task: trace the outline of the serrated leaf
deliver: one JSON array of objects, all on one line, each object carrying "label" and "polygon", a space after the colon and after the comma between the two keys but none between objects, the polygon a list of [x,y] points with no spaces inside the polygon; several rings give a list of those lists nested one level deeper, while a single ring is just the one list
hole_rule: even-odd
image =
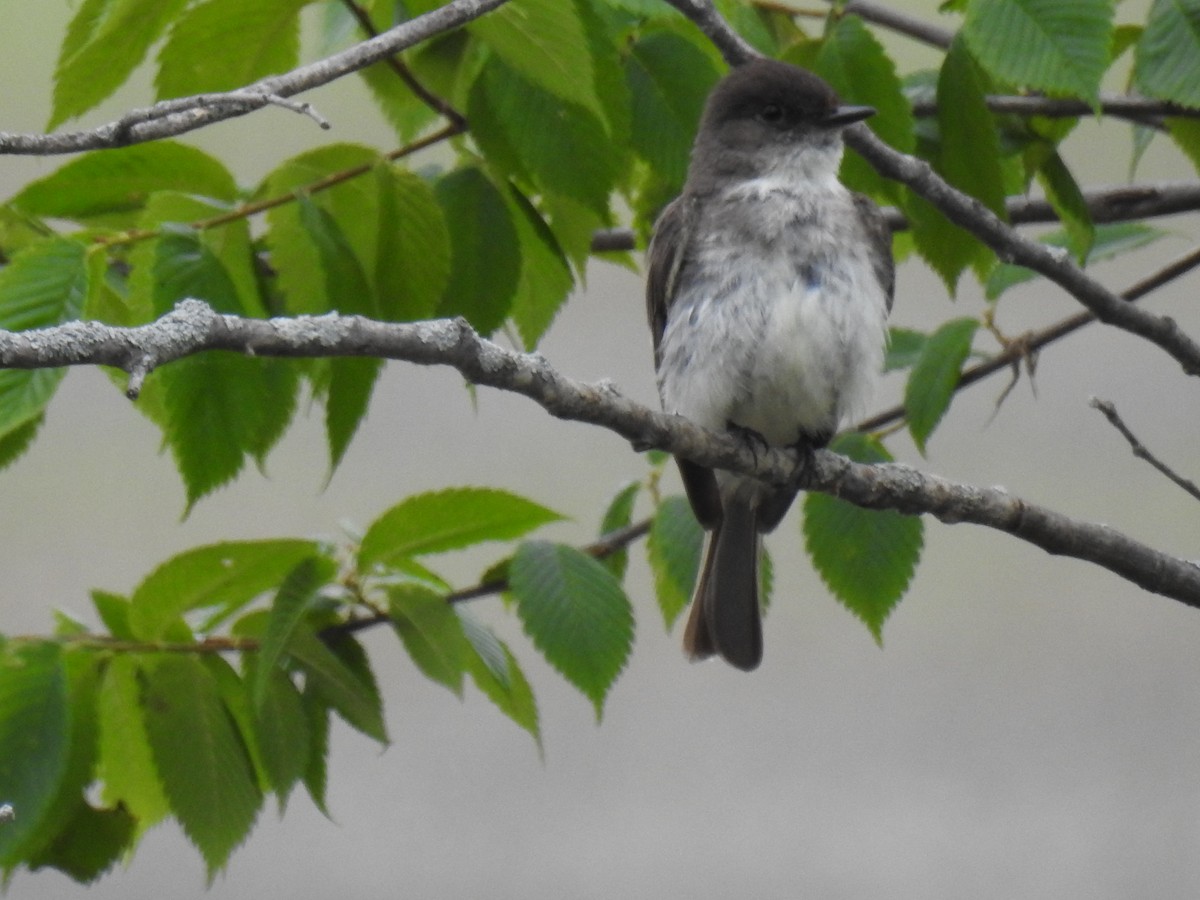
[{"label": "serrated leaf", "polygon": [[329,377],[325,400],[326,407],[325,424],[329,458],[330,478],[340,465],[353,437],[368,414],[370,397],[384,366],[384,360],[371,358],[336,358],[328,361]]},{"label": "serrated leaf", "polygon": [[[910,103],[904,94],[894,63],[881,44],[856,15],[838,17],[826,34],[815,61],[815,71],[830,83],[844,102],[871,105],[877,113],[866,121],[867,126],[892,147],[904,153],[911,153],[915,146],[915,125]],[[855,190],[898,199],[900,193],[856,154],[846,154],[842,167],[842,180]]]},{"label": "serrated leaf", "polygon": [[625,58],[625,74],[631,101],[631,140],[633,148],[657,173],[666,185],[668,194],[678,193],[686,175],[690,151],[707,95],[718,79],[719,73],[708,56],[689,40],[672,31],[662,30],[640,36],[629,49]]},{"label": "serrated leaf", "polygon": [[[163,563],[144,579],[134,592],[129,616],[130,626],[141,640],[159,639],[180,615],[197,608],[218,608],[224,617],[232,614],[258,596],[280,585],[290,571],[304,559],[319,553],[320,549],[315,542],[299,540],[265,540],[259,541],[224,542],[186,551]],[[211,619],[210,627],[221,620]]]},{"label": "serrated leaf", "polygon": [[[996,124],[985,104],[985,79],[961,39],[956,39],[947,53],[940,70],[937,82],[938,127],[940,143],[935,150],[935,168],[951,184],[981,201],[1000,217],[1005,217],[1005,189]],[[908,191],[904,205],[913,227],[914,240],[921,255],[942,278],[951,294],[955,293],[959,276],[966,267],[972,265],[981,270],[990,266],[995,254],[969,234],[951,222],[923,198]]]},{"label": "serrated leaf", "polygon": [[[383,718],[381,701],[373,680],[353,668],[311,631],[301,628],[294,633],[287,649],[292,659],[299,664],[306,677],[306,689],[314,689],[349,725],[385,745],[388,740]],[[357,646],[346,637],[344,643]]]},{"label": "serrated leaf", "polygon": [[672,628],[679,615],[690,603],[698,575],[705,534],[697,521],[686,498],[678,496],[664,498],[655,513],[646,546],[648,559],[653,574],[657,601],[667,629]]},{"label": "serrated leaf", "polygon": [[970,352],[972,340],[980,324],[977,319],[961,318],[946,322],[930,335],[919,360],[910,373],[906,386],[904,401],[910,432],[920,452],[924,454],[927,440],[945,413],[954,394],[961,372],[962,365]]},{"label": "serrated leaf", "polygon": [[509,197],[512,207],[512,220],[516,229],[521,250],[521,272],[511,314],[527,350],[532,350],[550,326],[575,283],[564,253],[546,222],[528,199],[514,186],[510,184]]},{"label": "serrated leaf", "polygon": [[1193,107],[1200,106],[1200,4],[1193,0],[1154,0],[1147,18],[1145,28],[1136,46],[1133,80],[1138,89],[1147,95]]},{"label": "serrated leaf", "polygon": [[595,560],[572,547],[541,541],[523,543],[510,564],[509,582],[524,629],[544,656],[566,679],[592,701],[599,721],[606,695],[628,659],[633,643],[633,613],[629,600],[612,574]]},{"label": "serrated leaf", "polygon": [[[806,495],[804,505],[804,532],[806,547],[820,576],[842,603],[865,623],[877,642],[882,643],[882,625],[909,586],[923,547],[923,524],[921,518],[903,515],[892,510],[866,510],[832,496],[814,492]],[[831,449],[864,463],[888,462],[892,458],[877,440],[863,435],[847,435],[835,442]]]},{"label": "serrated leaf", "polygon": [[1195,119],[1175,117],[1166,119],[1166,125],[1170,136],[1175,143],[1188,157],[1196,171],[1200,172],[1200,123]]},{"label": "serrated leaf", "polygon": [[[310,734],[309,721],[299,692],[288,676],[280,669],[272,669],[264,682],[261,701],[255,703],[252,712],[255,739],[259,746],[262,762],[272,789],[278,794],[281,807],[285,805],[291,790],[304,773],[309,763],[310,747]],[[255,668],[255,684],[261,668]]]},{"label": "serrated leaf", "polygon": [[378,304],[355,250],[347,239],[333,215],[302,194],[297,200],[300,223],[316,250],[324,278],[325,292],[329,309],[345,314],[378,315]]},{"label": "serrated leaf", "polygon": [[410,657],[426,677],[445,686],[461,697],[463,677],[470,649],[459,618],[444,597],[429,589],[415,584],[399,584],[387,588],[389,614],[395,629]]},{"label": "serrated leaf", "polygon": [[108,662],[97,697],[97,709],[99,733],[99,776],[103,783],[103,799],[110,805],[121,805],[132,813],[138,821],[139,832],[143,832],[160,821],[171,811],[157,772],[144,719],[139,680],[140,661],[132,655],[116,655]]},{"label": "serrated leaf", "polygon": [[489,334],[497,329],[509,314],[519,282],[521,264],[519,238],[504,197],[483,171],[475,167],[463,167],[438,179],[435,190],[450,232],[451,254],[451,276],[438,309],[439,316],[463,315],[480,333]]},{"label": "serrated leaf", "polygon": [[0,802],[13,806],[16,818],[0,827],[0,867],[10,872],[20,861],[26,845],[36,839],[68,767],[70,728],[66,679],[58,646],[46,643],[6,648],[0,656]]},{"label": "serrated leaf", "polygon": [[925,333],[910,329],[892,326],[889,330],[889,338],[887,352],[884,365],[884,371],[893,371],[898,369],[909,368],[917,363],[925,347],[928,337]]},{"label": "serrated leaf", "polygon": [[251,686],[253,700],[259,708],[263,704],[271,677],[295,630],[318,596],[318,592],[332,580],[336,573],[336,563],[327,557],[308,556],[297,563],[285,577],[271,604],[270,615],[259,649],[255,678]]},{"label": "serrated leaf", "polygon": [[[47,327],[78,318],[87,293],[88,277],[85,247],[78,242],[62,238],[51,238],[31,245],[0,270],[0,328],[16,331]],[[43,412],[66,372],[66,368],[25,370],[0,370],[0,442],[0,461],[6,464],[28,448],[35,434]]]},{"label": "serrated leaf", "polygon": [[511,0],[504,6],[470,23],[467,30],[488,46],[494,53],[536,85],[556,96],[589,110],[598,117],[603,117],[604,111],[596,92],[595,70],[585,29],[574,0]]},{"label": "serrated leaf", "polygon": [[56,67],[53,109],[47,128],[51,130],[64,121],[88,111],[112,94],[141,62],[149,48],[161,34],[166,26],[186,4],[188,0],[85,0],[69,25]]},{"label": "serrated leaf", "polygon": [[[1167,235],[1167,231],[1137,222],[1102,223],[1095,227],[1095,237],[1086,261],[1088,265],[1111,258],[1141,248]],[[987,299],[993,300],[1010,287],[1041,277],[1038,273],[1024,267],[1010,264],[1003,264],[996,267],[990,274],[985,286]],[[1065,230],[1058,230],[1039,237],[1042,242],[1052,246],[1064,247],[1068,245],[1069,237]]]},{"label": "serrated leaf", "polygon": [[[599,533],[601,537],[620,529],[627,527],[631,524],[634,505],[641,488],[641,482],[631,481],[622,486],[613,496],[602,518]],[[619,580],[624,578],[628,560],[628,549],[623,547],[600,561]]]},{"label": "serrated leaf", "polygon": [[377,564],[390,564],[408,557],[450,551],[486,541],[513,540],[545,524],[563,519],[561,515],[541,505],[507,491],[483,488],[456,488],[411,496],[387,511],[370,525],[362,540],[358,557],[359,572],[365,572]]},{"label": "serrated leaf", "polygon": [[997,78],[1027,88],[1082,97],[1092,103],[1097,103],[1101,77],[1108,67],[1113,15],[1113,0],[975,0],[967,6],[963,32],[972,51],[983,66]]},{"label": "serrated leaf", "polygon": [[308,726],[309,748],[308,759],[302,777],[307,791],[315,806],[329,819],[330,815],[326,805],[325,794],[327,783],[327,761],[329,750],[330,709],[321,694],[306,683],[301,698]]},{"label": "serrated leaf", "polygon": [[78,883],[89,884],[107,872],[126,852],[135,836],[137,822],[125,808],[99,809],[81,800],[75,808],[69,821],[51,843],[28,860],[27,864],[32,872],[47,867],[58,869]]},{"label": "serrated leaf", "polygon": [[[300,206],[294,202],[268,209],[266,241],[285,302],[285,312],[292,314],[319,314],[334,308],[326,292],[326,275],[316,248],[300,218]],[[257,199],[283,196],[295,191],[300,192],[325,178],[344,172],[369,169],[379,163],[378,151],[352,144],[334,144],[306,152],[284,162],[266,177],[256,193]],[[312,197],[312,202],[332,215],[349,246],[357,248],[361,259],[374,259],[378,232],[378,200],[376,186],[368,179],[360,177],[349,179]]]},{"label": "serrated leaf", "polygon": [[172,190],[229,201],[237,197],[237,186],[232,176],[221,162],[197,148],[171,141],[160,141],[123,148],[86,153],[49,175],[29,183],[11,201],[13,207],[34,216],[70,219],[95,225],[129,227],[154,192]]},{"label": "serrated leaf", "polygon": [[450,241],[446,223],[434,192],[426,180],[406,170],[385,163],[377,166],[375,172],[379,190],[379,235],[373,274],[379,314],[387,321],[415,321],[431,317],[438,307],[450,278]]},{"label": "serrated leaf", "polygon": [[598,148],[611,147],[603,123],[598,114],[587,108],[564,100],[544,90],[499,59],[493,59],[484,67],[471,93],[468,114],[472,122],[472,133],[486,152],[490,144],[489,137],[499,128],[503,133],[502,159],[510,153],[518,158],[517,173],[529,176],[542,193],[556,193],[571,197],[599,215],[608,215],[609,195],[622,171],[620,148],[613,147],[601,153]]},{"label": "serrated leaf", "polygon": [[210,879],[223,867],[233,849],[244,840],[255,821],[262,800],[247,750],[219,694],[216,681],[203,664],[190,656],[166,655],[145,671],[143,698],[146,725],[155,764],[174,815],[206,861]]},{"label": "serrated leaf", "polygon": [[311,0],[207,0],[193,6],[176,21],[158,56],[159,69],[154,81],[159,100],[201,93],[231,90],[250,84],[265,76],[284,72],[296,67],[299,50],[299,11]]},{"label": "serrated leaf", "polygon": [[532,690],[517,661],[506,644],[489,629],[460,607],[455,610],[460,620],[464,634],[471,648],[466,657],[467,670],[478,688],[509,718],[533,737],[540,751],[542,746],[537,706]]},{"label": "serrated leaf", "polygon": [[1095,230],[1085,198],[1077,182],[1058,152],[1054,151],[1049,154],[1038,170],[1038,179],[1046,193],[1047,198],[1063,223],[1069,240],[1068,246],[1075,257],[1080,260],[1086,259],[1095,239]]},{"label": "serrated leaf", "polygon": [[202,354],[178,361],[154,374],[164,392],[164,436],[187,488],[187,512],[204,496],[234,479],[241,471],[248,456],[261,462],[272,445],[281,437],[294,409],[298,385],[295,370],[284,361],[229,355]]}]

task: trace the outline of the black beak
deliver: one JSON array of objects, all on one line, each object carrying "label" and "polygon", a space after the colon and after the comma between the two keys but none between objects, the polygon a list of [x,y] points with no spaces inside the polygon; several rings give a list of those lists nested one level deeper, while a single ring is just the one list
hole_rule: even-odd
[{"label": "black beak", "polygon": [[869,106],[840,105],[823,118],[822,124],[831,127],[844,127],[863,120],[875,114],[876,110]]}]

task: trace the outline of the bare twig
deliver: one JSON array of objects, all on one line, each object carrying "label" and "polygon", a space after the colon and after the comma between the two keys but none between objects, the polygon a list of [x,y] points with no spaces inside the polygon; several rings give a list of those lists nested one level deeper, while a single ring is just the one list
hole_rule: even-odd
[{"label": "bare twig", "polygon": [[861,465],[826,451],[817,451],[807,463],[790,450],[763,450],[730,434],[707,431],[682,418],[659,413],[623,397],[610,383],[584,384],[562,376],[540,355],[516,354],[482,338],[462,319],[397,324],[339,315],[260,320],[218,314],[201,301],[186,300],[157,322],[136,328],[116,328],[96,322],[74,322],[42,330],[18,333],[0,331],[0,368],[35,368],[87,364],[116,365],[129,373],[131,394],[154,367],[207,350],[226,350],[261,356],[290,357],[366,356],[456,368],[469,382],[523,394],[558,418],[601,425],[640,447],[655,447],[709,466],[754,475],[770,482],[830,493],[867,508],[896,509],[907,514],[929,513],[946,522],[971,522],[1007,532],[1054,554],[1072,556],[1101,566],[1146,589],[1200,608],[1200,566],[1155,550],[1105,526],[1080,522],[1020,500],[1003,491],[958,484],[899,465]]},{"label": "bare twig", "polygon": [[[1083,195],[1092,220],[1097,223],[1137,220],[1200,210],[1200,182],[1161,182],[1137,185],[1118,185],[1085,189]],[[1052,223],[1060,221],[1058,213],[1046,199],[1024,196],[1011,196],[1006,199],[1006,212],[1009,223],[1015,225]],[[628,228],[612,228],[598,231],[593,235],[592,248],[593,252],[630,251],[637,249],[634,231]],[[907,230],[911,225],[903,212],[895,207],[884,208],[884,215],[893,231]]]},{"label": "bare twig", "polygon": [[504,4],[508,0],[452,0],[447,4],[399,25],[377,36],[324,59],[299,67],[285,74],[270,77],[234,91],[166,101],[144,110],[137,110],[113,122],[91,130],[52,135],[0,133],[0,154],[50,155],[124,146],[175,136],[227,119],[242,115],[255,109],[336,80],[350,73],[367,67],[438,34],[460,26]]},{"label": "bare twig", "polygon": [[949,47],[953,39],[953,32],[871,0],[851,0],[844,8],[845,13],[854,14],[868,21],[932,46],[944,49]]},{"label": "bare twig", "polygon": [[[1036,354],[1043,348],[1096,321],[1095,314],[1084,311],[1063,319],[1026,337],[1013,346],[978,364],[963,371],[955,387],[955,392],[982,380],[1000,370],[1009,368],[1027,354]],[[1200,248],[1195,248],[1130,286],[1120,296],[1125,302],[1134,302],[1153,291],[1200,266]],[[882,411],[856,424],[853,431],[875,431],[904,417],[906,411],[901,404]]]},{"label": "bare twig", "polygon": [[[1200,118],[1200,109],[1181,106],[1172,102],[1124,94],[1101,93],[1096,109],[1084,100],[1038,96],[1004,95],[991,95],[984,98],[988,109],[995,113],[1056,118],[1090,116],[1099,110],[1100,114],[1132,119],[1140,123],[1171,117]],[[931,99],[914,102],[912,108],[914,115],[921,117],[937,115],[937,102]]]},{"label": "bare twig", "polygon": [[1128,442],[1135,457],[1146,461],[1175,484],[1194,498],[1200,501],[1200,489],[1193,482],[1178,475],[1169,467],[1152,454],[1126,425],[1111,402],[1093,397],[1090,402],[1091,406],[1100,411]]},{"label": "bare twig", "polygon": [[1179,363],[1187,375],[1200,375],[1200,344],[1181,330],[1172,319],[1159,316],[1125,302],[1076,266],[1065,251],[1023,237],[977,200],[959,191],[944,180],[925,161],[897,152],[879,139],[862,124],[847,129],[847,142],[884,176],[903,183],[939,209],[948,219],[974,235],[989,246],[1004,260],[1030,268],[1058,284],[1103,322],[1141,337],[1161,348]]}]

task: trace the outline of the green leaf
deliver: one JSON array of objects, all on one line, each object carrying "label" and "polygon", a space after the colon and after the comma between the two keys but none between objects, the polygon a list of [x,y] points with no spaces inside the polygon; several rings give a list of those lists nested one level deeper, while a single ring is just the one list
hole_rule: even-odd
[{"label": "green leaf", "polygon": [[[279,586],[291,570],[303,560],[321,552],[316,542],[297,540],[264,540],[219,543],[186,551],[161,564],[134,591],[129,617],[130,626],[140,640],[160,639],[176,619],[190,610],[201,608],[219,608],[222,618],[232,614],[260,595]],[[209,622],[210,627],[220,620],[214,619]]]},{"label": "green leaf", "polygon": [[358,570],[365,573],[378,564],[392,564],[409,557],[455,550],[486,541],[513,540],[549,522],[562,520],[561,515],[532,501],[505,491],[485,488],[456,488],[411,496],[387,511],[370,525],[361,543],[358,558]]},{"label": "green leaf", "polygon": [[255,678],[251,686],[254,702],[259,708],[263,704],[271,678],[295,630],[316,599],[321,589],[331,582],[336,574],[336,566],[333,560],[326,557],[309,556],[300,561],[286,576],[271,605],[270,616],[260,645]]},{"label": "green leaf", "polygon": [[466,668],[470,646],[464,634],[462,625],[452,606],[441,596],[432,590],[416,584],[401,584],[388,587],[388,610],[395,629],[412,660],[426,677],[445,686],[461,697],[463,675]]},{"label": "green leaf", "polygon": [[[87,292],[86,248],[78,242],[62,238],[51,238],[31,245],[0,270],[0,328],[15,331],[47,327],[78,318]],[[65,373],[65,368],[27,370],[9,369],[0,371],[0,442],[0,459],[7,464],[29,446],[45,409]]]},{"label": "green leaf", "polygon": [[[388,740],[383,718],[381,700],[367,669],[353,667],[312,631],[301,628],[294,633],[287,649],[290,656],[301,667],[306,677],[306,689],[311,688],[351,726],[384,745]],[[353,647],[358,645],[348,638],[341,638],[340,642]]]},{"label": "green leaf", "polygon": [[[254,704],[251,717],[256,740],[270,785],[280,798],[281,807],[285,804],[292,788],[303,775],[308,764],[311,750],[309,721],[299,692],[287,674],[278,669],[272,669],[264,681],[261,700]],[[262,668],[259,662],[254,669],[254,684],[257,685]]]},{"label": "green leaf", "polygon": [[130,600],[124,596],[94,588],[90,593],[96,612],[104,626],[113,637],[125,640],[131,640],[135,639],[129,620],[131,607]]},{"label": "green leaf", "polygon": [[70,756],[70,728],[66,679],[58,646],[45,643],[5,648],[0,654],[0,802],[13,806],[16,818],[0,827],[0,867],[9,872],[19,863],[27,846],[38,839],[39,831],[56,797],[60,783],[66,773]]},{"label": "green leaf", "polygon": [[146,727],[157,769],[174,815],[206,861],[210,879],[223,867],[233,849],[243,841],[255,821],[262,799],[245,744],[219,694],[215,678],[200,661],[188,656],[164,655],[146,670],[143,694]]},{"label": "green leaf", "polygon": [[997,78],[1026,88],[1081,97],[1094,104],[1098,101],[1100,81],[1109,64],[1113,11],[1113,0],[975,0],[968,5],[963,31],[972,52],[983,66]]},{"label": "green leaf", "polygon": [[201,93],[224,91],[243,87],[269,75],[285,72],[297,66],[299,50],[299,11],[311,0],[207,0],[191,7],[174,25],[158,56],[159,70],[154,81],[159,100]]},{"label": "green leaf", "polygon": [[[266,237],[272,265],[278,273],[277,280],[285,300],[285,312],[292,314],[320,314],[334,309],[326,290],[327,275],[310,233],[301,220],[301,207],[295,203],[286,203],[268,210],[266,216],[269,227]],[[342,173],[369,169],[379,163],[378,151],[352,144],[334,144],[312,150],[284,162],[265,178],[255,195],[260,200],[304,191],[323,179]],[[331,215],[348,245],[358,249],[359,259],[375,259],[379,228],[379,202],[377,186],[370,179],[359,177],[346,180],[313,196],[311,201]]]},{"label": "green leaf", "polygon": [[566,679],[592,701],[599,721],[606,695],[629,657],[633,639],[633,608],[613,575],[594,559],[569,546],[534,540],[521,545],[511,563],[509,582],[524,629],[544,656]]},{"label": "green leaf", "polygon": [[302,777],[307,791],[315,806],[328,818],[329,812],[326,805],[325,794],[327,783],[327,759],[329,751],[330,709],[322,695],[306,682],[301,698],[308,726],[309,746],[308,759]]},{"label": "green leaf", "polygon": [[[622,486],[611,499],[602,519],[599,534],[603,537],[614,531],[627,527],[631,524],[634,505],[641,488],[641,482],[631,481]],[[624,578],[628,561],[628,549],[623,547],[600,561],[619,581]]]},{"label": "green leaf", "polygon": [[382,359],[342,357],[329,360],[329,379],[326,401],[325,425],[330,464],[330,478],[340,464],[358,427],[366,419],[373,390],[384,365]]},{"label": "green leaf", "polygon": [[28,860],[28,866],[32,870],[50,867],[60,870],[78,883],[90,883],[106,873],[128,850],[135,835],[137,822],[125,808],[99,809],[81,800],[74,808],[71,819],[49,845]]},{"label": "green leaf", "polygon": [[111,806],[121,805],[137,819],[139,832],[143,832],[165,818],[171,810],[156,769],[144,718],[139,679],[141,666],[139,658],[129,655],[116,655],[108,662],[97,697],[97,709],[99,732],[99,776],[103,783],[103,800]]},{"label": "green leaf", "polygon": [[920,358],[910,374],[906,385],[904,401],[911,435],[920,452],[924,455],[927,440],[945,413],[955,392],[963,364],[970,352],[972,342],[979,323],[977,319],[961,318],[946,322],[930,335]]},{"label": "green leaf", "polygon": [[166,190],[177,191],[229,201],[237,198],[237,186],[232,176],[220,161],[196,148],[171,141],[160,141],[123,148],[86,153],[49,175],[29,183],[10,201],[14,207],[34,216],[69,219],[95,225],[131,227],[152,193]]},{"label": "green leaf", "polygon": [[428,182],[417,175],[388,163],[380,163],[375,169],[379,200],[379,233],[374,269],[375,292],[380,314],[387,321],[414,321],[428,318],[435,313],[450,279],[450,239],[446,223],[434,192]]},{"label": "green leaf", "polygon": [[521,272],[511,314],[526,348],[532,350],[547,330],[567,298],[574,282],[570,267],[558,242],[545,221],[529,200],[514,186],[510,184],[509,198],[512,204],[512,220],[516,229],[521,250]]},{"label": "green leaf", "polygon": [[47,129],[52,130],[64,121],[90,110],[113,93],[140,63],[148,50],[171,20],[186,6],[187,0],[85,0],[70,23],[56,66],[53,109]]},{"label": "green leaf", "polygon": [[632,118],[631,140],[634,151],[652,167],[667,186],[668,193],[678,193],[685,179],[691,147],[707,95],[720,76],[710,59],[695,44],[673,31],[661,30],[640,36],[628,50],[625,59],[625,74],[631,100]]},{"label": "green leaf", "polygon": [[438,310],[440,316],[462,315],[481,333],[490,334],[502,324],[511,308],[519,281],[521,265],[519,239],[504,196],[483,171],[475,167],[464,167],[449,173],[438,180],[435,190],[450,231],[452,265],[450,279]]},{"label": "green leaf", "polygon": [[[1005,217],[1005,190],[996,125],[985,103],[986,81],[960,38],[953,43],[944,60],[938,78],[937,95],[940,144],[936,152],[935,168],[952,185],[978,199],[999,216]],[[910,194],[905,206],[913,225],[915,243],[922,256],[942,278],[951,294],[955,292],[960,274],[970,264],[982,269],[990,265],[995,256],[987,247],[949,221],[923,198]]]},{"label": "green leaf", "polygon": [[856,15],[838,18],[823,40],[816,62],[816,72],[830,82],[844,102],[872,105],[877,113],[866,121],[868,126],[884,141],[901,152],[911,153],[915,146],[914,130],[915,126],[910,104],[905,97],[894,63],[882,45]]},{"label": "green leaf", "polygon": [[1046,193],[1047,198],[1064,224],[1069,240],[1069,246],[1074,256],[1080,260],[1085,260],[1095,239],[1095,230],[1087,203],[1077,182],[1060,155],[1057,151],[1049,154],[1038,170],[1038,179]]},{"label": "green leaf", "polygon": [[1155,0],[1150,10],[1142,36],[1137,43],[1133,79],[1138,89],[1147,95],[1193,107],[1200,106],[1200,4],[1193,0]]},{"label": "green leaf", "polygon": [[470,33],[483,42],[498,56],[532,82],[555,96],[583,107],[602,118],[604,111],[596,92],[595,70],[586,33],[575,0],[513,0],[467,26]]},{"label": "green leaf", "polygon": [[508,717],[533,737],[540,750],[541,738],[537,706],[532,690],[517,661],[505,643],[497,638],[493,632],[463,609],[455,609],[471,649],[466,658],[467,670],[478,688],[486,696]]},{"label": "green leaf", "polygon": [[163,434],[187,487],[187,511],[206,495],[239,475],[247,455],[261,462],[270,448],[281,437],[294,408],[298,386],[295,371],[286,361],[228,355],[201,354],[181,360],[155,373],[165,394],[166,421]]},{"label": "green leaf", "polygon": [[1176,144],[1187,156],[1196,170],[1200,173],[1200,123],[1196,119],[1175,117],[1167,119],[1165,123],[1171,138]]},{"label": "green leaf", "polygon": [[[1167,231],[1137,222],[1122,222],[1096,225],[1095,238],[1086,261],[1089,264],[1113,258],[1124,253],[1141,248],[1167,235]],[[1042,276],[1026,267],[1003,263],[990,273],[986,286],[986,299],[993,300],[1010,287]],[[1067,247],[1070,239],[1065,230],[1058,230],[1042,236],[1038,239],[1052,246]]]},{"label": "green leaf", "polygon": [[333,215],[302,194],[297,200],[300,222],[316,250],[324,278],[327,308],[345,314],[378,315],[378,304],[359,259]]},{"label": "green leaf", "polygon": [[472,133],[486,153],[492,145],[491,137],[499,129],[502,133],[499,159],[504,160],[514,153],[517,159],[516,173],[529,176],[542,193],[556,193],[571,197],[599,215],[607,215],[611,190],[622,171],[619,148],[612,148],[599,115],[587,108],[568,102],[540,88],[500,60],[492,59],[483,69],[471,93],[468,114],[472,124]]},{"label": "green leaf", "polygon": [[925,333],[910,329],[892,326],[889,330],[889,342],[884,367],[884,372],[913,367],[916,364],[924,350],[928,337]]},{"label": "green leaf", "polygon": [[[865,623],[877,642],[881,644],[883,624],[910,584],[923,546],[923,524],[920,518],[903,515],[893,510],[866,510],[826,494],[810,493],[805,496],[804,536],[807,550],[823,580],[845,606]],[[863,435],[846,435],[835,442],[831,449],[864,463],[889,462],[891,457],[877,440]]]},{"label": "green leaf", "polygon": [[654,578],[656,597],[667,629],[671,628],[680,614],[690,603],[697,579],[705,536],[685,497],[678,496],[664,498],[655,513],[646,546],[648,559]]}]

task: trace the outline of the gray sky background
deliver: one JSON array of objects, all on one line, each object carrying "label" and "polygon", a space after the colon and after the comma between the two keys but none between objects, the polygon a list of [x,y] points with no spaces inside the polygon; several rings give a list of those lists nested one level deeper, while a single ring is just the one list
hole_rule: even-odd
[{"label": "gray sky background", "polygon": [[[394,743],[385,751],[340,725],[333,735],[328,821],[298,792],[282,819],[269,807],[226,871],[206,893],[202,862],[173,823],[149,833],[132,862],[85,891],[57,874],[19,874],[8,889],[14,898],[373,898],[382,896],[533,898],[1011,898],[1191,896],[1200,888],[1200,692],[1195,688],[1200,617],[1175,602],[1144,593],[1096,567],[1053,558],[997,533],[927,521],[925,556],[909,594],[886,625],[882,650],[825,589],[802,553],[795,515],[771,539],[778,578],[762,669],[752,675],[683,660],[676,635],[664,635],[639,546],[627,586],[639,614],[635,652],[597,727],[589,704],[542,664],[495,598],[477,602],[519,653],[539,698],[547,757],[471,688],[462,702],[421,678],[388,634],[368,637]],[[46,632],[52,607],[87,615],[90,587],[125,591],[172,553],[220,539],[336,534],[342,521],[362,525],[409,493],[467,482],[507,487],[577,517],[548,533],[557,540],[588,540],[613,489],[644,472],[640,458],[610,433],[554,420],[528,401],[481,389],[476,412],[455,373],[390,364],[367,421],[328,490],[319,418],[297,424],[270,458],[265,477],[253,471],[179,521],[184,491],[154,431],[98,371],[72,371],[32,452],[0,475],[0,609],[5,633]],[[1197,390],[1159,350],[1097,325],[1041,355],[1035,397],[1024,381],[992,419],[1002,377],[965,391],[921,457],[903,436],[888,442],[900,460],[945,476],[1009,491],[1079,518],[1108,523],[1159,548],[1197,557],[1197,505],[1139,461],[1087,400],[1111,398],[1146,444],[1188,476],[1200,475]],[[655,402],[639,276],[598,263],[541,348],[550,361],[577,379],[613,378],[633,398]],[[286,156],[328,139],[394,143],[352,83],[310,97],[335,124],[329,136],[293,114],[271,109],[198,136],[249,184]],[[25,4],[21,27],[1,37],[0,79],[7,87],[0,129],[40,130],[67,4]],[[955,302],[919,261],[901,268],[894,322],[919,328],[984,307],[971,282]],[[1067,148],[1068,162],[1090,182],[1124,181],[1129,161],[1127,128],[1085,122]],[[1058,291],[1036,283],[1007,296],[998,321],[1009,335],[1063,317],[1077,307]],[[1096,270],[1117,289],[1188,248],[1199,222],[1191,215],[1167,223],[1176,233],[1140,256]],[[1146,301],[1200,335],[1196,274]],[[1140,164],[1139,180],[1195,177],[1162,138]],[[1,159],[2,195],[66,160]],[[97,123],[150,99],[143,80],[84,122]],[[446,558],[443,570],[465,585],[477,577],[483,554]],[[897,399],[901,381],[886,380],[878,405]],[[934,2],[905,4],[932,17]]]}]

